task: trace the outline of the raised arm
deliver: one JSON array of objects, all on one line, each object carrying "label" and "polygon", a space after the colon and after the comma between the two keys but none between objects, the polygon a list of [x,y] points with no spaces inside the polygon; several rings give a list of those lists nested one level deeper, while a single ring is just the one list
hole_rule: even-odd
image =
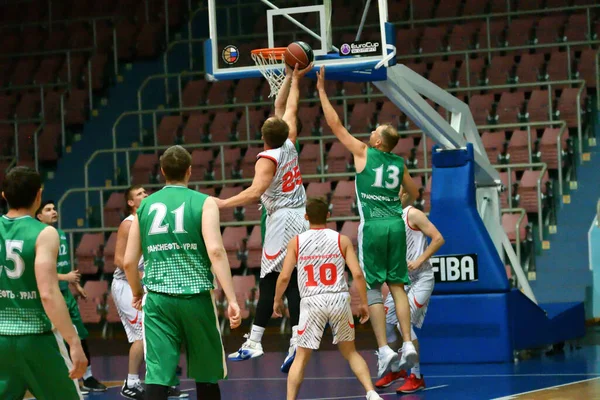
[{"label": "raised arm", "polygon": [[283,296],[289,284],[292,274],[297,263],[297,250],[298,236],[292,238],[288,244],[286,258],[285,256],[283,267],[276,284],[276,289],[274,301],[274,312],[277,317],[282,317]]},{"label": "raised arm", "polygon": [[284,81],[276,97],[275,104],[275,116],[276,116],[282,119],[286,110],[286,105],[288,97],[290,91],[290,87],[292,80],[292,76],[293,70],[285,63],[286,75]]},{"label": "raised arm", "polygon": [[288,138],[295,144],[298,135],[297,128],[297,115],[298,111],[300,94],[299,83],[303,76],[311,70],[312,70],[313,64],[311,63],[308,67],[299,71],[297,63],[292,73],[292,78],[284,114],[282,118],[289,126],[289,134]]},{"label": "raised arm", "polygon": [[358,292],[361,302],[361,318],[360,322],[364,324],[369,318],[368,310],[367,291],[366,280],[363,272],[360,267],[358,259],[351,241],[346,235],[340,235],[340,243],[345,259],[347,265],[356,283]]},{"label": "raised arm", "polygon": [[130,230],[132,222],[130,221],[123,221],[119,227],[117,234],[117,238],[115,250],[114,260],[114,264],[117,268],[124,269],[124,261],[127,242],[128,237]]},{"label": "raised arm", "polygon": [[129,284],[132,290],[133,298],[136,308],[141,308],[141,299],[144,294],[138,270],[138,264],[142,254],[141,238],[138,218],[137,214],[130,225],[124,257],[123,266]]},{"label": "raised arm", "polygon": [[36,242],[35,264],[34,265],[36,278],[42,304],[46,313],[52,324],[69,345],[73,363],[73,367],[70,372],[70,378],[81,378],[85,371],[87,364],[87,360],[81,346],[81,342],[72,322],[64,299],[59,289],[56,268],[59,245],[59,237],[57,231],[53,228],[49,226],[44,229],[39,235]]},{"label": "raised arm", "polygon": [[220,284],[227,299],[229,310],[230,328],[237,328],[241,323],[241,316],[234,289],[232,277],[226,251],[224,247],[220,229],[220,216],[218,208],[213,199],[207,198],[204,203],[202,213],[202,234],[208,255],[212,265],[212,269]]},{"label": "raised arm", "polygon": [[256,163],[255,168],[255,174],[252,185],[237,195],[227,199],[214,199],[219,208],[229,208],[241,206],[249,204],[256,203],[260,200],[260,196],[268,189],[271,184],[276,171],[276,166],[273,160],[265,158],[259,158]]},{"label": "raised arm", "polygon": [[445,242],[444,238],[435,226],[427,217],[423,212],[413,207],[408,210],[407,219],[411,228],[419,230],[424,234],[431,239],[431,242],[423,253],[415,260],[408,260],[408,268],[412,270],[418,269],[420,266],[437,252]]},{"label": "raised arm", "polygon": [[324,115],[328,125],[337,138],[353,155],[355,159],[362,158],[366,159],[367,145],[350,134],[343,124],[329,100],[325,88],[325,67],[322,65],[317,73],[318,80],[317,87]]},{"label": "raised arm", "polygon": [[410,199],[410,203],[417,199],[419,194],[418,189],[419,189],[412,179],[408,170],[405,166],[404,170],[401,188],[400,195],[400,199],[402,196],[402,190],[409,194]]}]

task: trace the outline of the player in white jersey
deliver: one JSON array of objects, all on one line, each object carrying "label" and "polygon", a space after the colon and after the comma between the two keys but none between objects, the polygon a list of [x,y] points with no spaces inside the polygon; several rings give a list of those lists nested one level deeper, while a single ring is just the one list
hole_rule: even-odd
[{"label": "player in white jersey", "polygon": [[[133,297],[131,288],[127,280],[123,267],[124,258],[130,227],[139,206],[143,199],[149,196],[146,191],[141,185],[135,185],[128,188],[125,193],[126,208],[130,215],[122,221],[118,229],[114,261],[116,267],[111,287],[111,293],[131,346],[129,352],[128,375],[121,389],[121,396],[137,400],[144,400],[144,388],[140,381],[139,372],[144,357],[143,334],[142,323],[143,317],[142,312],[135,309],[132,304]],[[171,387],[168,395],[173,398],[188,397],[175,387]],[[144,263],[143,256],[138,262],[138,270],[143,274]]]},{"label": "player in white jersey", "polygon": [[[255,169],[255,175],[251,186],[239,194],[228,199],[215,199],[219,208],[237,207],[256,203],[259,199],[267,212],[266,230],[261,263],[261,269],[259,286],[260,294],[252,327],[246,341],[239,350],[229,355],[229,360],[240,361],[263,356],[261,341],[266,327],[272,315],[273,301],[277,279],[283,265],[288,241],[294,236],[307,230],[308,224],[304,218],[305,212],[306,196],[299,167],[298,151],[295,146],[297,135],[297,114],[299,98],[299,81],[312,67],[312,65],[302,71],[297,68],[287,70],[285,81],[276,99],[276,116],[267,119],[261,129],[264,142],[264,151],[258,154]],[[281,368],[284,373],[288,371],[295,354],[300,297],[295,284],[291,285],[286,293],[292,327],[292,336],[288,353]],[[282,108],[285,103],[285,111],[281,117],[277,116]]]},{"label": "player in white jersey", "polygon": [[329,215],[329,205],[325,198],[312,198],[307,201],[305,218],[310,222],[310,230],[295,236],[289,242],[282,272],[278,277],[273,309],[276,316],[281,317],[283,313],[283,295],[289,285],[293,272],[297,270],[297,283],[301,297],[300,314],[296,356],[289,372],[287,387],[287,400],[296,400],[303,379],[304,371],[313,351],[319,348],[324,330],[329,323],[333,336],[333,344],[337,344],[340,351],[367,392],[367,400],[382,399],[374,390],[367,364],[356,350],[355,343],[354,320],[350,306],[350,295],[344,273],[347,264],[357,285],[361,301],[360,310],[360,322],[365,323],[369,318],[366,289],[366,282],[350,239],[333,230],[326,228],[326,222]]},{"label": "player in white jersey", "polygon": [[[429,300],[434,288],[435,279],[431,264],[429,260],[440,248],[444,243],[444,238],[423,212],[409,204],[409,195],[401,191],[401,199],[403,206],[403,218],[405,223],[408,267],[411,284],[405,287],[409,301],[411,316],[411,333],[414,346],[420,354],[417,336],[413,327],[421,328],[428,308]],[[397,393],[412,393],[425,388],[425,382],[421,373],[418,359],[411,371],[410,375],[400,369],[399,363],[393,364],[389,373],[376,382],[375,387],[380,388],[388,387],[397,380],[405,378],[404,384],[397,389]],[[398,323],[393,299],[389,293],[385,301],[387,341],[394,350],[400,347],[397,343],[398,337],[397,331]],[[428,245],[428,238],[432,240]]]}]

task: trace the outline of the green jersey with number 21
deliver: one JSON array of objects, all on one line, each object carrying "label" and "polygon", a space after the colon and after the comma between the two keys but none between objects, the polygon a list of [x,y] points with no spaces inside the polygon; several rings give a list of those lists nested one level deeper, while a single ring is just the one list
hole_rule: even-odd
[{"label": "green jersey with number 21", "polygon": [[213,275],[211,271],[211,265],[202,235],[202,211],[204,203],[208,196],[182,186],[173,186],[169,185],[143,200],[137,212],[139,221],[142,250],[145,262],[144,283],[149,291],[177,295],[193,295],[213,289]]},{"label": "green jersey with number 21", "polygon": [[402,218],[402,207],[399,196],[401,186],[404,172],[404,159],[396,154],[381,151],[370,147],[367,151],[367,157],[365,169],[356,175],[356,192],[361,220],[366,221],[374,219],[387,218]]}]

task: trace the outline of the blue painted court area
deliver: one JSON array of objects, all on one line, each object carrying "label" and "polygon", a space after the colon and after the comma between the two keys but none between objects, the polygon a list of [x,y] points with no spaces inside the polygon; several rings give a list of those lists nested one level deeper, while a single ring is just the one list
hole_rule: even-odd
[{"label": "blue painted court area", "polygon": [[[600,346],[588,345],[576,350],[565,349],[564,353],[551,356],[542,355],[512,364],[422,365],[421,369],[426,379],[427,390],[414,394],[400,396],[405,400],[495,399],[526,392],[600,377]],[[285,399],[286,376],[278,371],[284,353],[268,353],[260,359],[228,364],[231,378],[221,384],[223,399],[246,399],[250,400]],[[364,392],[339,353],[332,351],[321,351],[314,354],[306,373],[299,399],[309,400],[344,399],[364,399]],[[103,394],[91,394],[85,398],[96,400],[121,399],[119,392],[121,382],[109,382],[123,379],[127,366],[127,358],[123,356],[94,358],[94,370],[96,375],[114,386]],[[196,399],[194,383],[185,379],[185,361],[181,362],[184,367],[181,388],[190,394],[189,399]],[[381,393],[384,399],[398,398],[394,391],[400,384],[395,384]],[[373,352],[362,352],[373,372],[377,360]]]}]

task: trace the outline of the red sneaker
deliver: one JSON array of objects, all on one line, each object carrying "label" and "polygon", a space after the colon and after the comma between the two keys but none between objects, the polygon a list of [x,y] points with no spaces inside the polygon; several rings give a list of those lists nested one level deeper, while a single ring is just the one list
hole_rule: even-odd
[{"label": "red sneaker", "polygon": [[397,393],[413,393],[425,389],[425,382],[423,376],[419,379],[412,373],[405,381],[403,385],[396,390]]},{"label": "red sneaker", "polygon": [[400,372],[390,372],[383,377],[375,383],[375,387],[379,389],[386,388],[390,386],[391,384],[400,379],[404,379],[408,376],[407,375],[406,371],[402,370],[398,371]]}]

